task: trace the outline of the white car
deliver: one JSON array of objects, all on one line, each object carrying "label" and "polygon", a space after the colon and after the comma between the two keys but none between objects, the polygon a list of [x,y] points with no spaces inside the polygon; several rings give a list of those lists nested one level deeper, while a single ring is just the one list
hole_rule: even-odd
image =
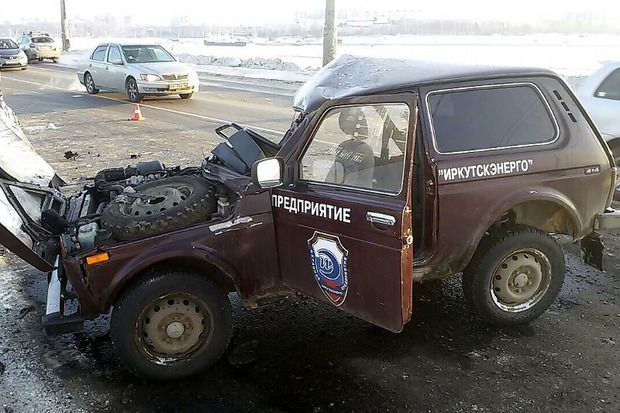
[{"label": "white car", "polygon": [[141,102],[146,95],[159,96],[177,94],[184,99],[189,99],[199,88],[199,80],[196,71],[187,65],[180,63],[166,50],[161,46],[156,44],[116,43],[105,43],[99,45],[83,60],[78,63],[77,72],[78,79],[86,88],[88,94],[96,94],[101,89],[126,93],[131,102]]},{"label": "white car", "polygon": [[606,64],[590,76],[583,80],[577,89],[576,94],[607,142],[614,155],[617,166],[620,162],[620,62],[612,62]]}]

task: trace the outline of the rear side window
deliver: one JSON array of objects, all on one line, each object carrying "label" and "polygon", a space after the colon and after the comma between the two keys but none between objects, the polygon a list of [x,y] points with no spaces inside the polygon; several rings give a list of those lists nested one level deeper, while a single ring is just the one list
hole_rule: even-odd
[{"label": "rear side window", "polygon": [[603,81],[596,91],[595,95],[596,97],[614,100],[620,100],[620,69],[616,69]]},{"label": "rear side window", "polygon": [[537,89],[528,85],[513,85],[488,88],[478,88],[433,92],[427,97],[437,150],[442,153],[446,153],[492,149],[553,142],[557,135],[556,126],[546,105]]},{"label": "rear side window", "polygon": [[105,53],[107,48],[107,45],[103,45],[97,47],[92,54],[91,57],[92,60],[103,61],[105,57]]}]

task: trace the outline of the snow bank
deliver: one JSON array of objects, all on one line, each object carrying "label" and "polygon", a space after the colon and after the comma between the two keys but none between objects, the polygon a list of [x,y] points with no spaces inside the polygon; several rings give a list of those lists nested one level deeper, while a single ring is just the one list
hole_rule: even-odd
[{"label": "snow bank", "polygon": [[243,59],[236,57],[222,57],[199,55],[194,55],[187,53],[183,53],[178,56],[178,58],[181,62],[199,65],[211,65],[233,67],[239,67],[253,69],[279,70],[298,72],[302,69],[295,63],[284,61],[279,58],[266,58],[256,57],[247,59]]}]

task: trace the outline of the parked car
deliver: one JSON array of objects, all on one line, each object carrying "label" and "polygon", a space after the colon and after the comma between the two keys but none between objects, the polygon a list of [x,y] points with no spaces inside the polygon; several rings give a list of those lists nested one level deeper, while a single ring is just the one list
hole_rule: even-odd
[{"label": "parked car", "polygon": [[577,89],[576,93],[588,113],[609,145],[613,153],[617,164],[620,164],[620,62],[610,62],[605,64],[599,69],[591,75],[584,79]]},{"label": "parked car", "polygon": [[199,89],[198,73],[187,65],[180,63],[166,50],[162,46],[155,44],[134,44],[105,43],[99,45],[83,60],[78,63],[77,75],[80,83],[84,85],[89,94],[96,94],[101,89],[124,92],[131,102],[141,102],[146,95],[159,96],[177,94],[184,99],[190,99]]},{"label": "parked car", "polygon": [[13,40],[8,38],[0,38],[0,68],[20,68],[23,70],[27,69],[28,65],[28,60],[25,54]]},{"label": "parked car", "polygon": [[17,43],[26,55],[29,61],[49,59],[56,63],[60,57],[60,49],[53,38],[48,33],[34,32],[27,33],[18,38]]},{"label": "parked car", "polygon": [[[463,271],[464,296],[473,309],[489,323],[508,326],[532,321],[551,305],[561,288],[565,271],[564,255],[556,239],[581,240],[585,259],[600,268],[602,248],[598,231],[620,227],[620,213],[609,208],[615,179],[614,160],[604,141],[565,82],[555,73],[545,69],[480,67],[342,56],[320,70],[294,96],[295,119],[281,141],[275,144],[250,129],[230,123],[215,130],[228,141],[218,145],[199,167],[182,169],[153,162],[102,171],[75,196],[64,198],[53,181],[54,172],[29,171],[18,156],[4,158],[0,186],[0,242],[37,268],[50,273],[44,327],[48,335],[79,331],[84,321],[112,311],[111,338],[119,358],[132,373],[151,379],[172,379],[191,375],[213,364],[225,352],[233,327],[228,293],[236,291],[248,309],[301,293],[394,332],[400,332],[412,316],[414,283]],[[63,309],[69,300],[78,300],[77,312]]]}]

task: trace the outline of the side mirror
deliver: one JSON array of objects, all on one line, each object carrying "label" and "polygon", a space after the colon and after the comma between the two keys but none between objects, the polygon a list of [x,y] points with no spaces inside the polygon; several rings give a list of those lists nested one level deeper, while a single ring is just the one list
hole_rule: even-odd
[{"label": "side mirror", "polygon": [[267,158],[258,161],[253,164],[251,174],[253,183],[261,188],[269,188],[278,187],[283,185],[283,179],[284,163],[281,158]]}]

